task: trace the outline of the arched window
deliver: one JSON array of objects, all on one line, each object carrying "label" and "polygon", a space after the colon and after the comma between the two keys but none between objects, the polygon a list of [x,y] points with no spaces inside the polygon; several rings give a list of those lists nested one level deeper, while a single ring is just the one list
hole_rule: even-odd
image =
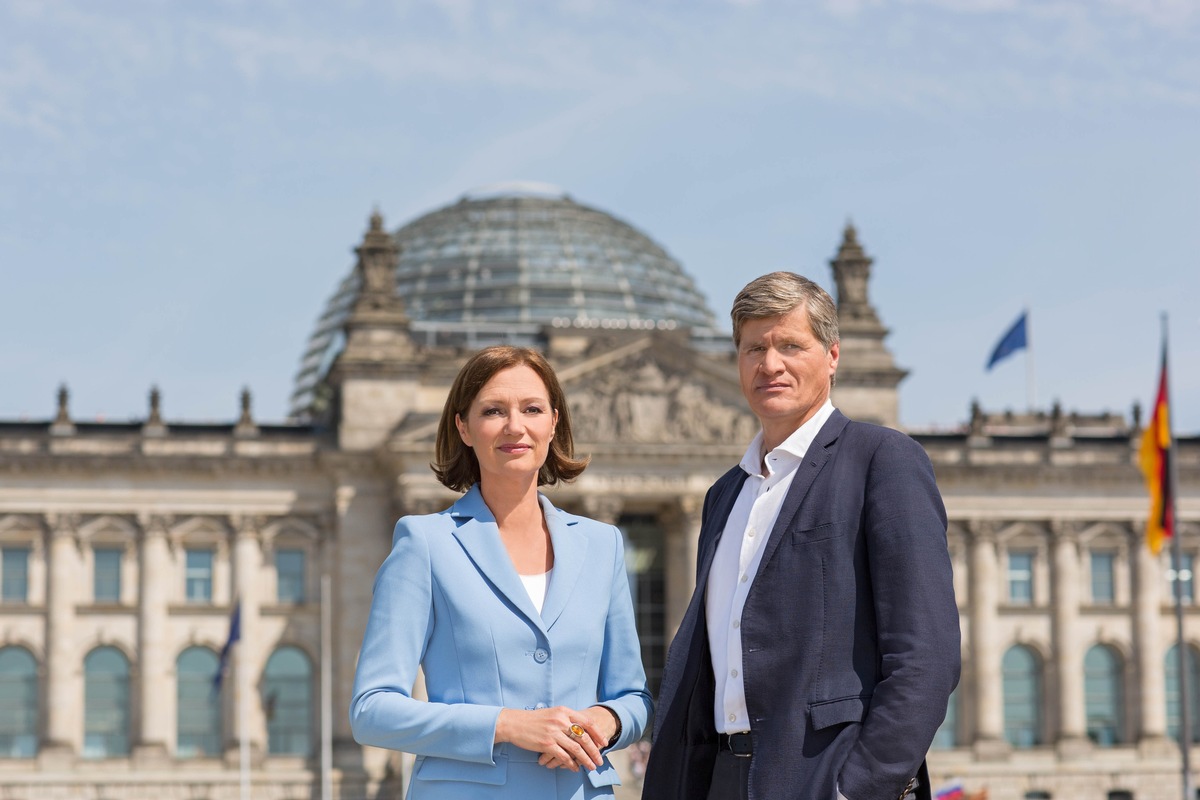
[{"label": "arched window", "polygon": [[1096,645],[1089,649],[1084,658],[1084,682],[1087,734],[1091,740],[1101,747],[1109,747],[1123,742],[1123,713],[1122,660],[1114,650],[1104,645]]},{"label": "arched window", "polygon": [[124,654],[114,647],[99,647],[88,654],[84,661],[85,691],[84,735],[83,755],[87,758],[105,758],[126,756],[130,753],[129,713],[129,664]]},{"label": "arched window", "polygon": [[945,718],[935,735],[932,745],[932,749],[950,749],[957,745],[958,692],[957,686],[949,698]]},{"label": "arched window", "polygon": [[219,756],[221,744],[221,707],[213,692],[213,680],[218,668],[218,656],[208,648],[196,646],[187,648],[179,655],[176,665],[177,687],[177,707],[176,712],[177,730],[176,753],[181,757]]},{"label": "arched window", "polygon": [[[1180,688],[1178,665],[1178,644],[1170,648],[1164,662],[1165,673],[1168,735],[1178,742],[1182,723],[1181,719]],[[1188,646],[1185,651],[1187,666],[1186,672],[1188,680],[1187,686],[1189,694],[1191,736],[1192,742],[1200,742],[1200,697],[1197,692],[1200,687],[1200,661],[1193,647]]]},{"label": "arched window", "polygon": [[263,683],[263,700],[268,723],[268,752],[273,755],[309,755],[312,748],[311,732],[313,717],[312,670],[308,656],[297,647],[285,646],[277,649],[267,661]]},{"label": "arched window", "polygon": [[37,664],[35,658],[25,648],[14,646],[0,648],[0,758],[31,758],[36,755],[38,734],[37,730],[38,708]]},{"label": "arched window", "polygon": [[1005,653],[1002,662],[1002,683],[1003,687],[1005,738],[1015,748],[1028,748],[1042,744],[1042,692],[1039,660],[1030,648],[1016,644]]}]

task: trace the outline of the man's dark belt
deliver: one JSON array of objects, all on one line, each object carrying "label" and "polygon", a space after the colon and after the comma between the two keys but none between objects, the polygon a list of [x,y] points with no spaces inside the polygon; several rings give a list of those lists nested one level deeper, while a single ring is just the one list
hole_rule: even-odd
[{"label": "man's dark belt", "polygon": [[726,750],[732,752],[735,756],[749,758],[753,752],[752,738],[750,732],[738,732],[730,734],[723,733],[719,734],[719,750]]}]

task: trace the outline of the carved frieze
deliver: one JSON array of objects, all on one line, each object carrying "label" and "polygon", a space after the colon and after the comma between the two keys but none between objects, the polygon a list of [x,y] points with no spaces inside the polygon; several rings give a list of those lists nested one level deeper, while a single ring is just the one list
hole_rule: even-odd
[{"label": "carved frieze", "polygon": [[674,371],[655,360],[653,352],[643,351],[629,360],[580,377],[567,389],[575,438],[579,442],[685,443],[748,443],[758,430],[758,423],[748,410],[718,398],[715,390],[692,375]]}]

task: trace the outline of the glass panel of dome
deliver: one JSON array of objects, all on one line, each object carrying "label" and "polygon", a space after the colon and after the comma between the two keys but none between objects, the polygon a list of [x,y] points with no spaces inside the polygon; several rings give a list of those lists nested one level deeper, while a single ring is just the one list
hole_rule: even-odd
[{"label": "glass panel of dome", "polygon": [[571,304],[574,299],[574,291],[569,289],[552,289],[540,286],[530,288],[530,302],[544,309],[558,309],[560,314],[566,305]]}]

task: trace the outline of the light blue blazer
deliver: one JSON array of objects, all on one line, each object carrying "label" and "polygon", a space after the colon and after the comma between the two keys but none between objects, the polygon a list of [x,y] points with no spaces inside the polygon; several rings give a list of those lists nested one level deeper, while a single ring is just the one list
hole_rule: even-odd
[{"label": "light blue blazer", "polygon": [[[541,615],[536,611],[500,539],[496,522],[475,485],[446,512],[401,518],[396,525],[392,551],[376,575],[373,600],[356,674],[349,718],[358,743],[417,754],[408,799],[528,800],[608,797],[619,779],[608,759],[591,773],[541,767],[537,754],[508,743],[492,744],[501,708],[536,709],[560,705],[581,709],[602,702],[619,714],[623,730],[613,749],[624,747],[640,739],[652,708],[640,655],[620,533],[615,527],[563,512],[539,495],[554,549],[554,565]],[[414,699],[411,692],[419,665],[424,667],[428,702]]]}]

